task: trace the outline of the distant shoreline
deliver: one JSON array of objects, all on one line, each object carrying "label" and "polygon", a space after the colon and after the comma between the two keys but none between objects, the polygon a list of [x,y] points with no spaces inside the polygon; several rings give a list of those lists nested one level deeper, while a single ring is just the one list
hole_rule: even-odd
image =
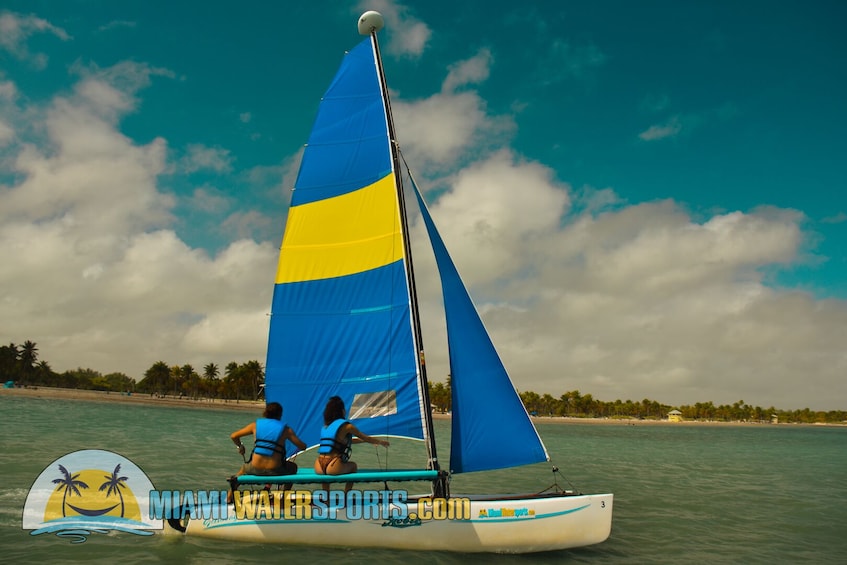
[{"label": "distant shoreline", "polygon": [[[264,401],[211,399],[207,398],[195,399],[170,395],[159,396],[141,393],[124,393],[37,386],[29,388],[0,388],[0,396],[90,401],[101,402],[122,402],[128,404],[180,407],[202,409],[250,411],[260,413],[264,407]],[[560,417],[532,416],[532,420],[537,423],[570,424],[625,425],[629,426],[644,425],[705,426],[760,426],[764,427],[778,425],[807,426],[823,426],[844,427],[846,424],[804,424],[782,423],[777,424],[767,423],[735,421],[731,422],[715,421],[685,420],[681,422],[672,422],[666,419],[604,418]],[[451,414],[434,412],[433,419],[446,420],[451,419]]]},{"label": "distant shoreline", "polygon": [[125,393],[38,386],[39,387],[0,389],[0,396],[11,396],[60,400],[77,400],[101,402],[120,402],[130,404],[137,404],[161,406],[186,407],[203,409],[248,410],[261,412],[265,405],[264,401],[208,399],[209,398],[195,399],[170,395],[163,395],[159,396],[142,393]]}]

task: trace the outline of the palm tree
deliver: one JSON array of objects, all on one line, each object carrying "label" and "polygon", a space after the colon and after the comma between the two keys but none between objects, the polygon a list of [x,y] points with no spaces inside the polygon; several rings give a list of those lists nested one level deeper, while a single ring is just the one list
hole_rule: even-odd
[{"label": "palm tree", "polygon": [[431,404],[438,408],[439,412],[445,412],[447,405],[447,395],[446,388],[443,383],[439,382],[433,383],[429,381],[429,395]]},{"label": "palm tree", "polygon": [[19,373],[19,363],[20,353],[17,346],[13,343],[11,343],[7,346],[0,346],[0,374],[4,375],[4,379],[10,379]]},{"label": "palm tree", "polygon": [[115,468],[111,475],[105,475],[104,478],[108,480],[99,486],[99,491],[107,490],[106,495],[107,498],[113,494],[117,494],[120,501],[121,513],[120,517],[124,517],[125,506],[123,497],[120,489],[127,487],[123,484],[128,478],[125,476],[118,476],[121,466],[119,463]]},{"label": "palm tree", "polygon": [[242,385],[243,386],[252,392],[251,398],[255,400],[258,398],[259,385],[264,383],[264,370],[260,362],[256,360],[252,360],[245,363],[243,366],[244,371]]},{"label": "palm tree", "polygon": [[181,376],[183,384],[182,387],[182,392],[188,392],[191,397],[193,398],[197,396],[197,386],[199,381],[199,377],[191,364],[184,364],[181,369]]},{"label": "palm tree", "polygon": [[173,385],[173,394],[175,398],[178,394],[178,390],[182,385],[182,369],[179,365],[175,365],[170,368],[170,378]]},{"label": "palm tree", "polygon": [[29,340],[27,340],[21,347],[20,358],[22,363],[26,366],[33,367],[37,361],[38,349],[35,343]]},{"label": "palm tree", "polygon": [[227,396],[231,396],[234,391],[236,403],[239,399],[240,379],[241,367],[235,362],[229,362],[225,369],[225,380],[227,392]]},{"label": "palm tree", "polygon": [[157,361],[145,372],[145,376],[139,384],[139,387],[146,392],[162,394],[167,391],[170,377],[170,367],[163,361]]},{"label": "palm tree", "polygon": [[216,383],[219,373],[219,367],[214,363],[208,363],[204,368],[204,385],[207,391],[208,396],[213,396],[217,388]]},{"label": "palm tree", "polygon": [[539,409],[540,399],[539,395],[533,391],[523,391],[519,395],[526,409],[530,414],[534,413],[537,415]]},{"label": "palm tree", "polygon": [[67,498],[74,495],[81,496],[80,488],[85,489],[89,488],[85,482],[78,480],[79,473],[72,475],[61,463],[58,468],[63,475],[63,477],[53,480],[52,483],[60,485],[58,490],[64,490],[62,502],[62,513],[63,517],[67,517],[66,510]]},{"label": "palm tree", "polygon": [[38,356],[38,349],[35,343],[29,340],[27,340],[21,347],[19,356],[21,367],[21,371],[25,382],[31,380],[32,375]]},{"label": "palm tree", "polygon": [[556,400],[551,394],[546,393],[540,398],[540,402],[542,413],[549,416],[552,416],[555,408]]},{"label": "palm tree", "polygon": [[218,366],[214,363],[208,363],[204,368],[204,377],[208,379],[212,380],[216,379],[219,375],[219,370]]}]

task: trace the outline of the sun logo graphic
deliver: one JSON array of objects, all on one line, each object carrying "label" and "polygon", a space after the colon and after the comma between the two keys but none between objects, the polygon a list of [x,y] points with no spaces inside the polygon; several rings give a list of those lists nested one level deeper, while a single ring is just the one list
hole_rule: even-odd
[{"label": "sun logo graphic", "polygon": [[67,537],[74,543],[83,543],[91,533],[107,533],[113,530],[141,535],[151,535],[153,530],[162,529],[163,522],[149,519],[149,493],[155,489],[146,474],[130,460],[113,452],[101,450],[83,450],[67,454],[53,462],[40,474],[31,487],[24,506],[22,529],[31,530],[31,535],[54,533],[61,537]]}]

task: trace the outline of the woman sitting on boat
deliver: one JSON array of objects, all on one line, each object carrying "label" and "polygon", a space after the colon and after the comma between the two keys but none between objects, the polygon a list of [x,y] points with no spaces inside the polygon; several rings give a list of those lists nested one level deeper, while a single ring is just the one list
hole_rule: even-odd
[{"label": "woman sitting on boat", "polygon": [[298,468],[295,462],[286,460],[285,442],[290,441],[301,450],[305,450],[307,446],[295,433],[292,429],[282,421],[283,408],[279,402],[271,402],[266,405],[262,418],[231,434],[231,438],[242,457],[245,452],[245,447],[242,443],[240,438],[250,435],[255,435],[254,448],[249,461],[243,464],[237,475],[264,475],[269,476],[295,474]]},{"label": "woman sitting on boat", "polygon": [[[357,472],[358,468],[356,463],[349,460],[352,443],[359,443],[364,442],[389,447],[389,441],[369,436],[360,431],[346,419],[346,409],[343,401],[339,396],[334,396],[329,399],[324,411],[324,425],[322,429],[318,453],[318,457],[315,462],[315,470],[316,474],[337,475]],[[347,483],[344,490],[349,491],[354,483]],[[322,487],[327,491],[330,484],[324,483]]]}]

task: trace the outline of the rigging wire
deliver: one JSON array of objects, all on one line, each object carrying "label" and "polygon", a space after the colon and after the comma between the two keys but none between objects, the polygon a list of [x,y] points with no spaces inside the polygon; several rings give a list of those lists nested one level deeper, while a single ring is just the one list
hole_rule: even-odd
[{"label": "rigging wire", "polygon": [[[537,494],[541,494],[551,490],[557,493],[582,494],[576,488],[560,471],[559,466],[553,465],[551,469],[553,476],[553,484],[542,490]],[[557,475],[571,488],[565,489],[559,486],[557,478]]]}]

